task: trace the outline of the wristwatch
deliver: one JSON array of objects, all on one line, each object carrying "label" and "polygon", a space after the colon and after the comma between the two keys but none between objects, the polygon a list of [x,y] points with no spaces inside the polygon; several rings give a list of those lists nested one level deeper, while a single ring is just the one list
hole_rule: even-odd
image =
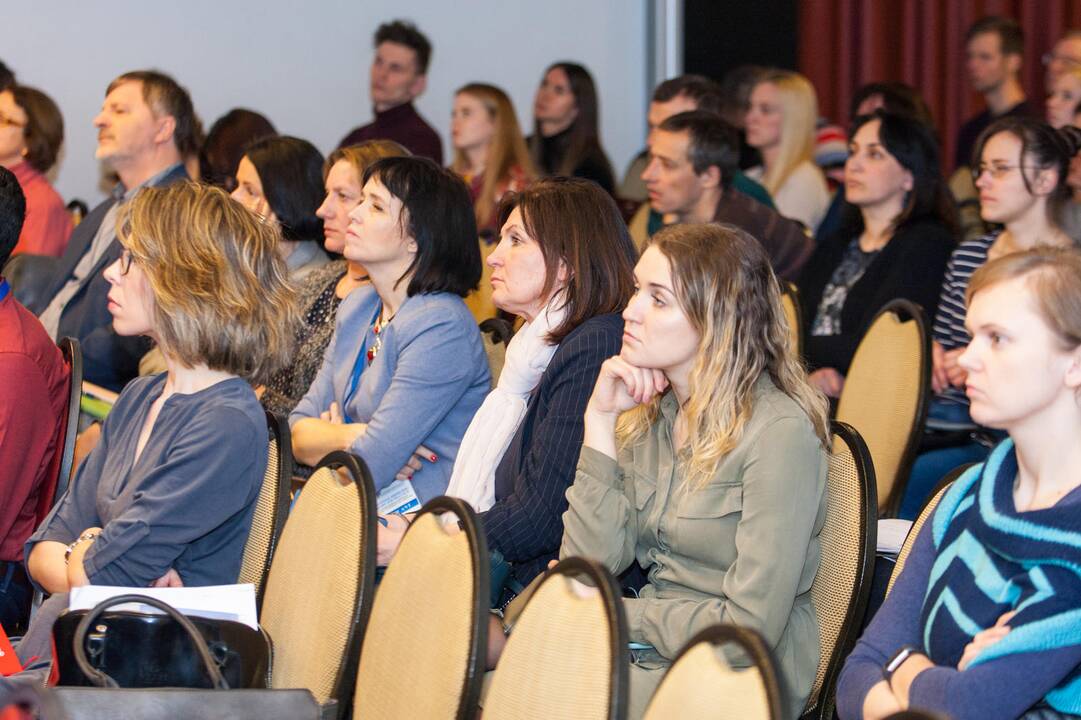
[{"label": "wristwatch", "polygon": [[922,652],[917,648],[910,645],[904,645],[888,660],[883,669],[883,676],[888,685],[890,684],[892,677],[896,671],[910,656]]}]

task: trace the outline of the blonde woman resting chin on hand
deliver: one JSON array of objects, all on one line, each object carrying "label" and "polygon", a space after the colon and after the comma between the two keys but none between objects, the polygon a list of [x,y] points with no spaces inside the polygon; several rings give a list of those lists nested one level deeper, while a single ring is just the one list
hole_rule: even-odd
[{"label": "blonde woman resting chin on hand", "polygon": [[677,225],[656,234],[635,268],[636,291],[623,313],[625,328],[621,353],[603,364],[586,410],[584,441],[573,486],[568,489],[561,557],[580,555],[597,559],[618,575],[637,563],[649,578],[638,598],[624,600],[631,641],[646,647],[632,651],[630,717],[640,716],[661,677],[685,642],[703,627],[726,621],[762,632],[773,649],[790,692],[789,716],[797,716],[808,696],[818,663],[817,626],[809,588],[818,568],[819,536],[825,516],[827,417],[825,398],[810,386],[788,347],[778,284],[759,242],[736,228],[720,225]]}]

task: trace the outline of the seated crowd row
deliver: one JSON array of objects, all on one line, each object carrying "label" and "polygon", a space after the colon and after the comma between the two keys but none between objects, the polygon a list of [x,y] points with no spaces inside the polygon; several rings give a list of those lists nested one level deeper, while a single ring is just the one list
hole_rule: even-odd
[{"label": "seated crowd row", "polygon": [[[777,657],[795,718],[811,691],[820,652],[810,586],[818,569],[829,442],[827,396],[838,396],[861,333],[882,306],[898,296],[917,302],[935,321],[934,419],[989,428],[1003,440],[991,453],[983,444],[925,454],[916,462],[905,503],[916,510],[946,469],[987,459],[959,481],[921,533],[901,579],[846,665],[837,694],[841,717],[880,717],[911,706],[962,718],[1020,714],[1041,703],[1062,714],[1081,711],[1076,679],[1081,648],[1069,609],[1078,589],[1076,435],[1081,428],[1081,256],[1064,224],[1069,167],[1081,132],[1018,116],[993,121],[976,137],[973,166],[981,216],[995,231],[958,244],[957,211],[941,172],[934,130],[881,86],[852,124],[836,229],[812,239],[788,204],[808,199],[771,181],[771,151],[761,174],[739,171],[740,135],[713,108],[715,86],[693,76],[665,82],[654,95],[645,182],[649,197],[628,228],[613,197],[590,179],[534,178],[523,155],[510,182],[474,172],[525,142],[491,129],[482,154],[464,152],[449,170],[385,138],[361,137],[323,159],[307,141],[273,135],[238,144],[231,193],[185,180],[197,124],[187,92],[159,72],[122,74],[107,89],[97,152],[119,175],[118,193],[81,222],[49,277],[0,282],[0,343],[6,354],[2,400],[4,467],[19,468],[4,486],[4,627],[21,623],[33,584],[50,593],[18,651],[48,658],[48,627],[76,585],[205,585],[235,582],[267,458],[264,407],[289,418],[295,457],[309,467],[336,449],[363,457],[390,512],[379,534],[380,563],[388,563],[409,523],[409,511],[441,493],[464,498],[478,511],[500,579],[492,607],[501,607],[560,555],[595,557],[637,591],[624,602],[636,652],[631,674],[631,715],[639,716],[666,667],[689,638],[708,625],[726,621],[761,631]],[[37,528],[36,508],[66,400],[58,337],[79,339],[88,380],[121,393],[66,493]],[[0,170],[0,266],[16,247],[29,199],[15,174]],[[493,378],[477,322],[498,310],[520,320],[497,378]],[[795,356],[779,297],[784,279],[795,280],[802,300],[805,357]],[[469,110],[456,104],[456,140],[476,114],[506,130],[515,114],[498,100]],[[781,96],[807,82],[789,72],[765,80]],[[378,36],[373,83],[382,53],[412,46]],[[458,94],[483,101],[484,85]],[[33,296],[30,313],[11,294]]]}]

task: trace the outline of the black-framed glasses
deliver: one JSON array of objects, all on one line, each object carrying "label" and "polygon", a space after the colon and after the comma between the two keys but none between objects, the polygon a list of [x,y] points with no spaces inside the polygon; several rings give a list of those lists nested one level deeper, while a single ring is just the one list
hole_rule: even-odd
[{"label": "black-framed glasses", "polygon": [[133,258],[129,250],[124,248],[119,258],[119,271],[122,276],[127,275],[131,267]]}]

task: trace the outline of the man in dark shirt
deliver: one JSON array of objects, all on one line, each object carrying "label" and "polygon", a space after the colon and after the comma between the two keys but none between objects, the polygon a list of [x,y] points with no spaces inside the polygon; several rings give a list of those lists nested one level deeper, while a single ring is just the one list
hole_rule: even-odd
[{"label": "man in dark shirt", "polygon": [[1034,109],[1028,105],[1020,79],[1024,46],[1023,32],[1015,20],[990,15],[979,20],[970,27],[966,35],[966,67],[972,87],[984,97],[987,109],[965,122],[959,129],[955,151],[955,167],[969,166],[976,141],[982,131],[996,119],[1009,115],[1037,115]]},{"label": "man in dark shirt", "polygon": [[[23,566],[23,545],[37,525],[40,494],[56,476],[61,429],[67,406],[69,373],[60,352],[36,318],[13,297],[8,282],[0,276],[0,624],[8,634],[16,633],[28,617],[32,590]],[[7,262],[16,244],[25,217],[25,199],[14,173],[0,167],[0,269]]]},{"label": "man in dark shirt", "polygon": [[438,135],[415,110],[412,101],[426,89],[426,76],[431,55],[431,43],[412,23],[396,20],[379,26],[374,36],[375,55],[370,72],[370,92],[375,118],[370,124],[351,130],[340,143],[339,148],[369,140],[386,139],[398,142],[416,155],[428,157],[442,165],[442,145]]},{"label": "man in dark shirt", "polygon": [[800,223],[780,216],[776,211],[733,188],[732,182],[738,167],[739,143],[737,131],[716,114],[704,111],[678,113],[662,122],[651,135],[650,160],[642,176],[646,183],[650,205],[661,215],[674,215],[676,222],[691,223],[719,222],[737,226],[755,237],[765,247],[777,276],[787,279],[794,279],[813,250],[813,242]]}]

